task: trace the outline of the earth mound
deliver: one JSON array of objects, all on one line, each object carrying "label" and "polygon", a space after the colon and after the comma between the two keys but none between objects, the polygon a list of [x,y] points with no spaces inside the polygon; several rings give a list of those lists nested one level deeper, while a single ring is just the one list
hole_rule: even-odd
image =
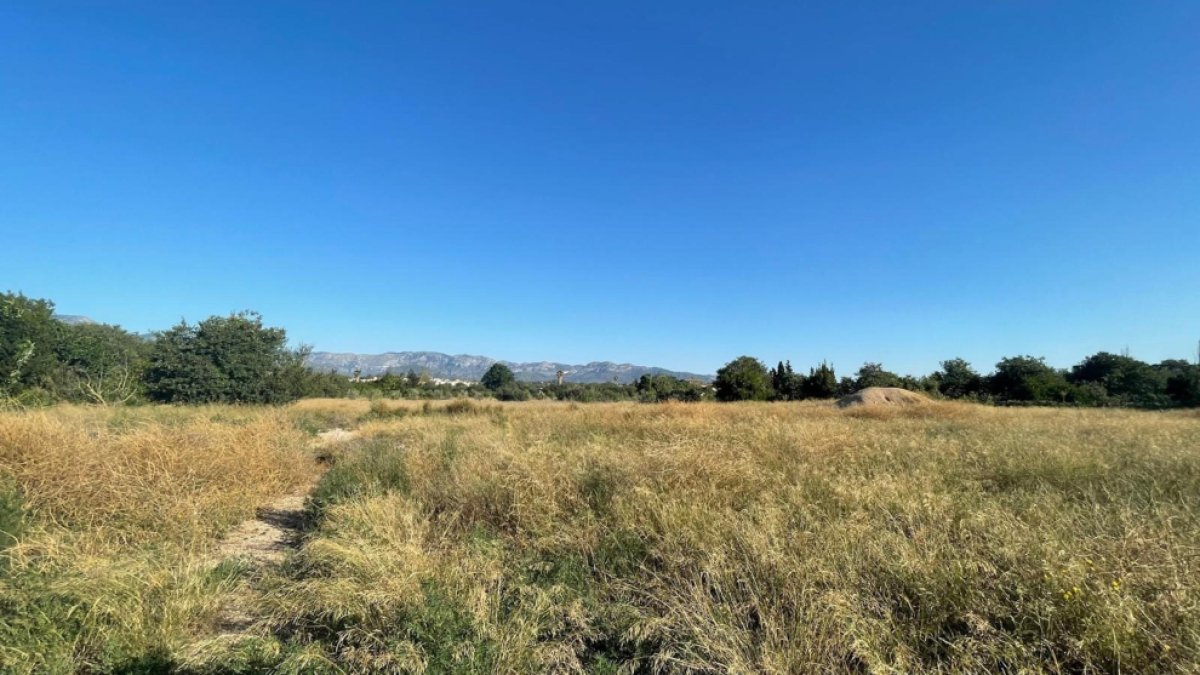
[{"label": "earth mound", "polygon": [[907,406],[928,403],[929,399],[922,395],[905,389],[892,387],[868,387],[852,394],[845,396],[838,400],[837,404],[839,408],[862,406]]}]

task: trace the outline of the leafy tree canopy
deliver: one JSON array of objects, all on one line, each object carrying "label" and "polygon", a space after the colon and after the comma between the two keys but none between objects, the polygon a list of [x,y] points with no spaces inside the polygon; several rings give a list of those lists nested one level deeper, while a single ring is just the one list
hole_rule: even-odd
[{"label": "leafy tree canopy", "polygon": [[937,390],[946,397],[957,398],[979,394],[983,388],[983,379],[965,359],[955,358],[940,362],[941,369],[934,374]]},{"label": "leafy tree canopy", "polygon": [[281,328],[264,327],[259,313],[243,312],[225,317],[213,316],[193,326],[183,322],[157,336],[146,374],[147,395],[155,401],[196,403],[208,402],[279,403],[295,398],[296,392],[285,383],[287,372],[294,374],[303,366],[304,352],[287,350],[285,331]]},{"label": "leafy tree canopy", "polygon": [[117,326],[101,324],[69,324],[59,323],[55,350],[59,365],[56,375],[56,388],[61,396],[71,399],[103,404],[126,403],[138,397],[142,388],[141,380],[151,348],[151,344]]},{"label": "leafy tree canopy", "polygon": [[718,400],[725,401],[760,401],[769,399],[774,395],[768,370],[759,360],[749,356],[742,356],[728,363],[718,371],[714,383]]},{"label": "leafy tree canopy", "polygon": [[880,363],[872,363],[868,362],[863,365],[856,374],[855,385],[860,390],[869,387],[898,387],[902,385],[900,376],[884,369]]},{"label": "leafy tree canopy", "polygon": [[1165,395],[1165,388],[1169,375],[1153,366],[1128,356],[1100,352],[1087,358],[1072,368],[1069,379],[1074,384],[1094,383],[1102,386],[1107,395],[1123,402],[1153,403],[1159,396]]},{"label": "leafy tree canopy", "polygon": [[48,301],[28,298],[22,294],[6,293],[0,295],[0,392],[13,394],[25,388],[33,386],[47,386],[56,364],[54,349],[57,323],[53,318],[54,304]]},{"label": "leafy tree canopy", "polygon": [[1028,356],[1006,357],[997,363],[995,372],[989,379],[989,389],[998,399],[1017,401],[1063,401],[1070,392],[1070,385],[1061,373],[1045,363],[1044,358]]},{"label": "leafy tree canopy", "polygon": [[1166,393],[1176,405],[1193,406],[1200,406],[1200,365],[1179,369],[1167,379]]},{"label": "leafy tree canopy", "polygon": [[641,376],[634,386],[640,400],[647,402],[679,401],[690,402],[703,400],[708,390],[705,386],[667,375],[654,375],[646,374]]},{"label": "leafy tree canopy", "polygon": [[485,373],[482,377],[480,382],[488,390],[494,392],[499,392],[506,387],[515,383],[515,377],[512,371],[508,366],[501,363],[494,363]]}]

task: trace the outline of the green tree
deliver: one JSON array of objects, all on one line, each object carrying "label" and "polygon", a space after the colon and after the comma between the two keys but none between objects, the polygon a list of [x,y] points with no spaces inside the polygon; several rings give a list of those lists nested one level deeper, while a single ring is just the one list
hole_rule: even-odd
[{"label": "green tree", "polygon": [[902,384],[901,379],[898,375],[884,369],[881,364],[868,362],[863,365],[856,374],[855,385],[858,390],[870,387],[898,387]]},{"label": "green tree", "polygon": [[940,362],[941,369],[935,373],[933,377],[938,392],[949,398],[959,398],[978,395],[983,389],[983,379],[965,359],[955,358]]},{"label": "green tree", "polygon": [[633,384],[639,400],[646,402],[653,402],[676,401],[691,402],[703,400],[707,389],[704,385],[684,380],[668,375],[656,375],[644,374]]},{"label": "green tree", "polygon": [[298,349],[291,351],[285,349],[279,358],[277,366],[269,376],[267,389],[270,398],[265,402],[284,402],[302,398],[319,397],[335,397],[344,395],[351,389],[349,378],[334,372],[324,373],[316,373],[309,369],[306,363],[312,348],[307,345],[301,345]]},{"label": "green tree", "polygon": [[292,400],[301,394],[294,385],[294,378],[303,366],[304,352],[287,349],[285,329],[264,327],[259,313],[243,312],[225,317],[213,316],[193,326],[183,322],[171,329],[157,335],[145,376],[147,395],[154,401],[186,403],[225,402],[256,403],[277,403]]},{"label": "green tree", "polygon": [[1200,406],[1200,365],[1192,366],[1186,365],[1176,369],[1168,378],[1166,386],[1166,392],[1174,404],[1185,406]]},{"label": "green tree", "polygon": [[715,383],[717,399],[723,401],[737,401],[748,400],[759,401],[768,400],[774,395],[768,370],[759,360],[749,356],[742,356],[728,363],[717,372]]},{"label": "green tree", "polygon": [[839,379],[837,388],[836,395],[841,396],[845,396],[857,392],[855,379],[848,376],[844,376]]},{"label": "green tree", "polygon": [[838,380],[832,367],[823,361],[817,368],[810,368],[810,373],[803,381],[803,393],[806,398],[832,398],[838,395]]},{"label": "green tree", "polygon": [[54,305],[50,301],[30,298],[18,293],[0,294],[0,395],[14,396],[31,387],[48,387],[57,363],[54,351],[57,323],[53,318]]},{"label": "green tree", "polygon": [[515,377],[512,371],[506,364],[496,362],[485,372],[480,381],[485,388],[494,393],[498,392],[515,383]]},{"label": "green tree", "polygon": [[389,395],[395,395],[401,393],[407,386],[407,378],[396,375],[388,371],[383,374],[378,380],[372,383],[377,390]]},{"label": "green tree", "polygon": [[995,371],[988,381],[988,389],[1000,400],[1045,402],[1058,401],[1065,401],[1071,393],[1071,387],[1062,373],[1046,364],[1043,358],[1037,358],[1030,356],[1006,357],[998,362]]},{"label": "green tree", "polygon": [[80,400],[104,405],[129,402],[140,396],[141,380],[151,345],[139,337],[116,326],[101,324],[71,324],[59,323],[55,351],[60,366],[55,377],[55,389],[62,398]]},{"label": "green tree", "polygon": [[804,376],[795,373],[789,361],[781,361],[776,368],[770,371],[772,385],[776,399],[785,401],[798,400],[804,397],[803,387],[804,383]]},{"label": "green tree", "polygon": [[1130,357],[1100,352],[1087,358],[1072,368],[1068,379],[1075,385],[1098,384],[1113,402],[1149,406],[1167,405],[1169,401],[1166,390],[1168,375],[1151,365]]}]

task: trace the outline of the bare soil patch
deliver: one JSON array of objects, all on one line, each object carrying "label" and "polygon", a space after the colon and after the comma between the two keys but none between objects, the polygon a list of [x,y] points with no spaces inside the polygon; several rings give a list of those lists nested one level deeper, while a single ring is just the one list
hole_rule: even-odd
[{"label": "bare soil patch", "polygon": [[317,446],[330,445],[346,442],[355,439],[359,435],[357,431],[352,431],[340,428],[335,428],[317,433]]},{"label": "bare soil patch", "polygon": [[218,548],[218,558],[223,559],[238,557],[246,559],[257,565],[276,564],[282,561],[288,551],[296,547],[302,527],[305,501],[311,485],[302,491],[286,495],[258,508],[254,519],[242,522],[223,539]]}]

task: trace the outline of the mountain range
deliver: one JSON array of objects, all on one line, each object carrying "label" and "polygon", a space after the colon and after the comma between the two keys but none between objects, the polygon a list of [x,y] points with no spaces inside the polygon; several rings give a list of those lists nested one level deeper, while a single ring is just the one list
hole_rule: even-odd
[{"label": "mountain range", "polygon": [[712,375],[673,371],[657,367],[607,362],[593,362],[585,364],[569,364],[550,362],[530,362],[522,363],[498,360],[483,356],[467,355],[451,355],[435,352],[392,352],[381,354],[367,354],[314,352],[309,355],[307,365],[311,370],[323,372],[333,371],[350,376],[358,371],[361,376],[377,376],[385,373],[402,374],[410,371],[427,373],[430,377],[449,380],[478,381],[491,365],[498,362],[508,366],[519,381],[554,381],[559,370],[565,371],[566,382],[589,383],[611,382],[628,383],[635,381],[643,375],[666,375],[689,380],[712,381]]},{"label": "mountain range", "polygon": [[[365,354],[322,352],[311,352],[306,363],[311,370],[321,372],[333,371],[346,375],[358,374],[367,378],[387,373],[404,374],[410,371],[427,374],[431,377],[446,380],[478,381],[491,365],[498,362],[505,364],[511,369],[518,380],[533,382],[556,380],[558,370],[564,371],[566,382],[587,383],[618,382],[624,384],[634,382],[643,375],[666,375],[686,380],[713,381],[712,375],[675,371],[662,368],[604,361],[584,364],[568,364],[552,362],[525,362],[499,361],[485,356],[465,355],[451,355],[435,352],[390,352],[382,354]],[[64,323],[76,325],[98,323],[89,317],[77,315],[54,314],[54,318]],[[150,340],[151,334],[141,336]]]},{"label": "mountain range", "polygon": [[60,322],[70,325],[88,325],[95,324],[98,323],[89,317],[78,315],[68,315],[55,313],[51,317]]}]

